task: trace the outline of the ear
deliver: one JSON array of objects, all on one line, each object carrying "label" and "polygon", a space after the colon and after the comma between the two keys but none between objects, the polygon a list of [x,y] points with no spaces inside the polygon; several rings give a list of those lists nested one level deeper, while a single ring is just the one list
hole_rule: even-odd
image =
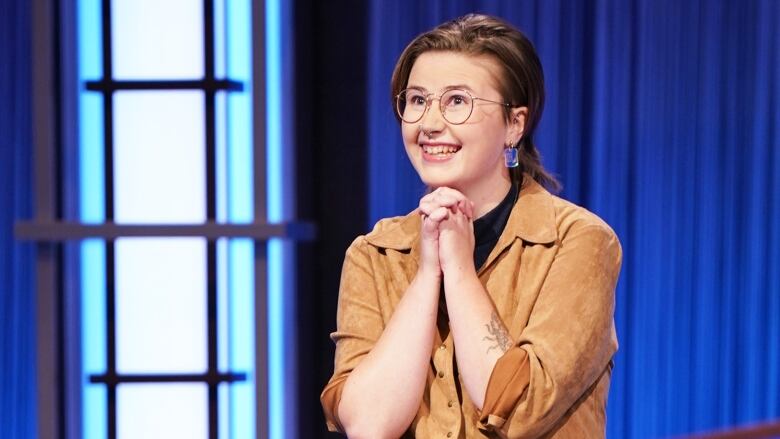
[{"label": "ear", "polygon": [[525,132],[525,127],[528,116],[528,108],[524,106],[511,109],[511,118],[508,124],[508,129],[507,138],[511,143],[513,145],[517,144],[523,136]]}]

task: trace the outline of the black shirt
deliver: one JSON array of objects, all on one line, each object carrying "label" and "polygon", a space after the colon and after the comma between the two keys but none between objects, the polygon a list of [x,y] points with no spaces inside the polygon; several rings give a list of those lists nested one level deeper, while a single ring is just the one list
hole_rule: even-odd
[{"label": "black shirt", "polygon": [[492,250],[495,246],[506,224],[518,194],[518,185],[512,184],[505,198],[492,210],[474,221],[473,224],[475,238],[474,259],[475,267],[478,271],[486,260]]}]

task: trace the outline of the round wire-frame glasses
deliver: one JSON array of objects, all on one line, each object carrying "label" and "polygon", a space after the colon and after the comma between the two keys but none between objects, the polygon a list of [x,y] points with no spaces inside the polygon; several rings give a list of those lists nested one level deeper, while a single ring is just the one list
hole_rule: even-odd
[{"label": "round wire-frame glasses", "polygon": [[456,125],[465,123],[472,114],[475,100],[511,107],[512,105],[508,103],[476,97],[466,90],[455,88],[445,90],[436,97],[434,93],[425,93],[422,89],[412,88],[406,88],[396,95],[396,110],[401,120],[407,123],[415,123],[422,119],[426,112],[430,108],[432,101],[438,99],[440,112],[446,121],[451,124]]}]

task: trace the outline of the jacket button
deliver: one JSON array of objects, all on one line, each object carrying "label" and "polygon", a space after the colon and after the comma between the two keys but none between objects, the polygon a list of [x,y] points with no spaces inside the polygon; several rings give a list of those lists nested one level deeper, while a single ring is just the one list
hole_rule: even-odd
[{"label": "jacket button", "polygon": [[450,436],[451,438],[453,433],[452,432],[448,432],[447,435],[448,439]]},{"label": "jacket button", "polygon": [[453,405],[453,401],[448,401],[448,407],[453,407],[454,403]]},{"label": "jacket button", "polygon": [[441,378],[445,377],[444,376],[444,372],[443,371],[439,371],[438,373],[438,377]]}]

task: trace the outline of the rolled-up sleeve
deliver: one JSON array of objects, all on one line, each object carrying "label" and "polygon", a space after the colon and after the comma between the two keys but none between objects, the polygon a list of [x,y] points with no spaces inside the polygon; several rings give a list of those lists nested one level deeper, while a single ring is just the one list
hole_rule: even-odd
[{"label": "rolled-up sleeve", "polygon": [[494,428],[501,428],[517,405],[523,393],[528,388],[530,372],[527,352],[519,347],[513,347],[506,352],[497,362],[491,374],[487,388],[479,427],[488,430]]},{"label": "rolled-up sleeve", "polygon": [[560,242],[560,247],[544,281],[526,326],[522,331],[515,345],[498,360],[490,377],[479,422],[479,428],[508,438],[531,438],[540,436],[552,428],[601,376],[617,349],[613,318],[615,289],[621,263],[622,253],[619,242],[613,231],[607,225],[590,223],[582,225],[573,224]]},{"label": "rolled-up sleeve", "polygon": [[370,351],[381,335],[383,328],[382,318],[376,294],[369,255],[365,238],[361,236],[356,239],[347,250],[342,269],[339,293],[337,317],[337,330],[330,335],[336,345],[333,375],[320,396],[329,431],[343,431],[338,416],[338,409],[344,384],[352,371]]}]

